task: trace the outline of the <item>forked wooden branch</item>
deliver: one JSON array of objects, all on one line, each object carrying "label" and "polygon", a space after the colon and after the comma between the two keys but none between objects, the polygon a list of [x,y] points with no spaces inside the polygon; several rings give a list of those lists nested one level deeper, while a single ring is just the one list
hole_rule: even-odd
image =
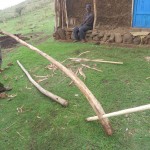
[{"label": "forked wooden branch", "polygon": [[[118,116],[131,113],[143,111],[148,110],[150,109],[150,104],[146,105],[138,107],[127,109],[115,112],[103,115],[102,119],[103,118],[107,118],[111,117]],[[98,120],[98,117],[96,116],[92,117],[90,117],[85,120],[89,121],[94,121]]]},{"label": "forked wooden branch", "polygon": [[63,106],[68,106],[68,102],[62,98],[56,95],[55,95],[52,93],[48,91],[43,88],[36,82],[35,83],[35,79],[34,81],[33,79],[29,73],[17,59],[17,62],[20,67],[24,72],[33,85],[42,93],[50,98]]},{"label": "forked wooden branch", "polygon": [[102,118],[102,117],[105,113],[100,103],[99,102],[92,93],[82,81],[75,75],[74,74],[73,72],[68,69],[60,63],[54,59],[50,56],[33,46],[29,44],[15,36],[9,33],[2,31],[0,32],[11,37],[23,45],[27,47],[36,52],[44,57],[49,61],[51,62],[67,75],[67,76],[71,78],[75,84],[77,86],[87,99],[97,115],[101,123],[105,130],[108,135],[112,135],[112,129],[108,119],[106,118]]}]

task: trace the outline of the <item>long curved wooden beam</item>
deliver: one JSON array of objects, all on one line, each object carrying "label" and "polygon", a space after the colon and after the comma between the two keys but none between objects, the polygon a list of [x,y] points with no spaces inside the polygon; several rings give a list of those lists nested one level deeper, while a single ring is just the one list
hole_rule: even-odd
[{"label": "long curved wooden beam", "polygon": [[15,36],[11,34],[4,31],[1,31],[0,33],[4,34],[11,37],[17,41],[18,42],[32,50],[36,52],[45,58],[56,66],[69,77],[70,77],[75,84],[77,86],[87,99],[90,104],[98,117],[100,122],[102,125],[104,129],[108,135],[112,135],[113,132],[109,121],[108,118],[102,118],[102,117],[105,113],[100,103],[95,97],[92,93],[83,82],[83,81],[80,80],[72,71],[68,69],[60,63],[50,56],[43,52],[37,48],[29,44]]}]

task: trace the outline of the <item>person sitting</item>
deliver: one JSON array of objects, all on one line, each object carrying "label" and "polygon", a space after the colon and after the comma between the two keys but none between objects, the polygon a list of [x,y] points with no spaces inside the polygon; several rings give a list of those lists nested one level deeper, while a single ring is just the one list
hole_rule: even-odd
[{"label": "person sitting", "polygon": [[93,28],[94,18],[94,16],[92,12],[92,6],[90,4],[86,4],[86,13],[84,17],[83,22],[79,27],[75,27],[73,30],[73,34],[75,41],[73,42],[77,42],[81,40],[82,42],[86,42],[85,36],[87,31],[90,30],[94,29]]}]

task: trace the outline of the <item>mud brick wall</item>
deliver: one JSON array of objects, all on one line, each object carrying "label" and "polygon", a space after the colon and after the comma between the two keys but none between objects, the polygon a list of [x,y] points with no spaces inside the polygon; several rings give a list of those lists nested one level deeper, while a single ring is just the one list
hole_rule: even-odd
[{"label": "mud brick wall", "polygon": [[[105,26],[122,27],[131,27],[132,9],[132,0],[97,0],[97,26],[99,23],[99,26]],[[87,3],[91,3],[93,8],[93,0],[68,0],[67,3],[68,18],[76,18],[76,24],[80,24],[81,23],[83,19],[83,15],[85,14],[85,6]]]},{"label": "mud brick wall", "polygon": [[68,18],[76,18],[76,24],[81,24],[83,20],[83,17],[86,12],[85,10],[85,6],[88,2],[89,3],[92,5],[93,8],[93,0],[67,0],[67,6]]},{"label": "mud brick wall", "polygon": [[97,9],[98,23],[103,26],[108,25],[116,27],[131,27],[131,23],[132,7],[132,0],[98,0]]}]

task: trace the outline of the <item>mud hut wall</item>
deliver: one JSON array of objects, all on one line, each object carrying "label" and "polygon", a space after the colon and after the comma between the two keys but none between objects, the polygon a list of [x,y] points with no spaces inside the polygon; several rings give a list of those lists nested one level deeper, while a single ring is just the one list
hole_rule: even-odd
[{"label": "mud hut wall", "polygon": [[89,3],[92,5],[93,8],[93,0],[81,0],[83,1],[79,0],[67,0],[67,10],[69,22],[70,27],[71,26],[78,25],[82,23],[84,14],[85,14],[85,6],[88,2]]},{"label": "mud hut wall", "polygon": [[97,5],[97,25],[101,26],[105,26],[120,27],[131,27],[132,11],[132,0],[98,0]]}]

